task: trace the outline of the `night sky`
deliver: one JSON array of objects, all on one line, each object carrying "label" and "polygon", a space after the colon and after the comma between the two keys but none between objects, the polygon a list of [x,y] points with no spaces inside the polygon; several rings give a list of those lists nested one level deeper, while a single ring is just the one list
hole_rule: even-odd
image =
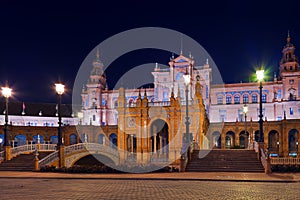
[{"label": "night sky", "polygon": [[[68,92],[63,99],[63,103],[71,103],[73,83],[78,69],[89,52],[105,39],[125,30],[141,27],[163,27],[175,30],[183,33],[194,39],[206,49],[218,67],[226,83],[248,81],[250,74],[254,72],[254,67],[262,63],[266,64],[272,71],[277,71],[282,48],[285,44],[288,30],[290,30],[292,42],[296,47],[300,47],[300,22],[299,1],[288,0],[275,2],[271,1],[194,1],[198,4],[191,1],[123,1],[119,2],[109,1],[82,1],[78,3],[73,1],[63,1],[59,2],[51,1],[7,1],[0,2],[0,86],[7,81],[14,91],[14,100],[29,102],[56,102],[56,95],[52,85],[59,80],[66,84]],[[167,64],[170,54],[158,52],[144,55],[148,52],[134,52],[125,55],[113,63],[123,73],[132,66],[149,62],[159,62]],[[119,75],[107,73],[109,86],[113,84],[115,80]],[[300,51],[296,51],[296,55],[300,55]],[[188,55],[188,51],[183,53]]]}]

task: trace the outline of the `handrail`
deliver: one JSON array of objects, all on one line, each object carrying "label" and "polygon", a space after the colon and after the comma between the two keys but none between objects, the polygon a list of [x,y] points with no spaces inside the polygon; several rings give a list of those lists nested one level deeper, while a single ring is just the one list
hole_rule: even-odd
[{"label": "handrail", "polygon": [[258,142],[254,141],[253,143],[253,147],[256,153],[258,153],[259,147]]},{"label": "handrail", "polygon": [[266,168],[267,170],[268,165],[267,167],[267,158],[268,160],[267,156],[262,148],[260,148],[261,154],[261,162],[265,170]]},{"label": "handrail", "polygon": [[44,159],[39,160],[39,166],[40,168],[45,166],[49,164],[50,163],[54,162],[54,161],[59,159],[59,152],[58,150],[50,154],[43,158]]},{"label": "handrail", "polygon": [[106,152],[117,157],[119,157],[119,151],[109,146],[103,145],[104,144],[90,143],[79,143],[69,146],[65,147],[64,151],[65,155],[66,156],[78,151],[85,151],[83,150],[92,151],[99,151]]},{"label": "handrail", "polygon": [[270,160],[270,164],[273,165],[300,165],[300,158],[298,157],[295,158],[291,157],[271,157]]},{"label": "handrail", "polygon": [[29,145],[24,145],[16,147],[10,149],[11,152],[10,153],[12,157],[14,157],[23,153],[28,152],[33,152],[38,149],[37,144],[31,144]]},{"label": "handrail", "polygon": [[23,153],[32,152],[36,151],[34,150],[43,151],[55,151],[56,149],[56,144],[29,144],[27,145],[23,145],[16,147],[10,149],[11,156],[14,157],[19,155]]},{"label": "handrail", "polygon": [[170,106],[170,101],[157,101],[155,102],[150,102],[149,101],[148,106],[154,106],[152,107],[157,106]]},{"label": "handrail", "polygon": [[57,149],[57,145],[55,144],[38,144],[40,145],[39,150],[40,151],[56,151]]}]

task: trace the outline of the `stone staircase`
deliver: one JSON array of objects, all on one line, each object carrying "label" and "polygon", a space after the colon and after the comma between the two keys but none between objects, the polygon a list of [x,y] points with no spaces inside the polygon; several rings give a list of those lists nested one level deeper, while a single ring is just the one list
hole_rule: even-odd
[{"label": "stone staircase", "polygon": [[[35,158],[34,154],[30,153],[32,154],[22,154],[8,161],[4,161],[4,162],[0,164],[0,171],[33,171],[34,169],[34,164]],[[39,152],[39,159],[41,159],[53,152]]]},{"label": "stone staircase", "polygon": [[[264,172],[264,169],[260,161],[258,160],[257,155],[253,150],[240,150],[233,149],[235,150],[210,150],[212,151],[204,150],[195,150],[192,154],[192,158],[187,165],[186,170],[188,172]],[[199,155],[206,155],[205,157],[201,156],[199,159]]]}]

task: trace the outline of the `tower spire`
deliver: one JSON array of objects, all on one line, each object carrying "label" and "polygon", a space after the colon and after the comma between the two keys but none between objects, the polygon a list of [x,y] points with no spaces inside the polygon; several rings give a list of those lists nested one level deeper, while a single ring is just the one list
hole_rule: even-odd
[{"label": "tower spire", "polygon": [[290,43],[291,38],[290,37],[290,31],[288,30],[287,43]]},{"label": "tower spire", "polygon": [[180,55],[184,54],[183,53],[183,35],[181,33],[181,42],[180,51]]},{"label": "tower spire", "polygon": [[100,60],[100,56],[99,49],[97,46],[96,56],[96,60],[99,61]]}]

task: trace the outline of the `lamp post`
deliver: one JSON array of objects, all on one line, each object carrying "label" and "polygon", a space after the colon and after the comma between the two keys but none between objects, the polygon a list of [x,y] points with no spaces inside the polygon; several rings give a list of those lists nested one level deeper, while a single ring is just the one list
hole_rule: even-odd
[{"label": "lamp post", "polygon": [[58,150],[59,148],[62,144],[62,139],[61,124],[62,126],[61,117],[61,97],[64,92],[64,88],[65,86],[63,84],[60,83],[56,84],[55,84],[57,95],[58,93],[58,145],[57,143]]},{"label": "lamp post", "polygon": [[[245,118],[244,125],[244,132],[246,136],[247,134],[247,119],[248,105],[246,104],[244,104],[243,108],[244,118]],[[249,133],[248,142],[248,146],[249,148],[250,140],[249,139],[250,135]]]},{"label": "lamp post", "polygon": [[4,148],[7,146],[9,146],[8,141],[7,128],[8,130],[8,102],[10,95],[11,97],[12,89],[8,87],[2,87],[2,94],[5,98],[6,99],[5,112],[5,116],[4,133],[4,145],[3,143]]},{"label": "lamp post", "polygon": [[2,144],[3,140],[0,136],[0,153],[2,150]]},{"label": "lamp post", "polygon": [[191,138],[190,140],[189,126],[190,122],[189,124],[189,118],[188,114],[189,116],[188,109],[188,97],[189,87],[191,76],[188,74],[184,74],[186,75],[183,75],[184,80],[186,88],[185,87],[186,101],[186,122],[185,120],[186,128],[186,142],[188,146],[186,147],[188,148],[190,144]]},{"label": "lamp post", "polygon": [[264,142],[263,131],[263,122],[262,105],[262,82],[264,78],[264,70],[258,70],[257,72],[256,70],[257,79],[259,82],[259,88],[260,92],[259,101],[259,133],[260,139],[259,137],[259,142],[263,143]]}]

